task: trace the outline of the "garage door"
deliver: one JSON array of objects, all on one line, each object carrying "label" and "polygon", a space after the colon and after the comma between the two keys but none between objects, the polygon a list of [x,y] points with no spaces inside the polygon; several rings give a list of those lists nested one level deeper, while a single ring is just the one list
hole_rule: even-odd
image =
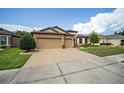
[{"label": "garage door", "polygon": [[72,39],[65,39],[65,47],[68,48],[72,48]]},{"label": "garage door", "polygon": [[42,39],[37,39],[37,48],[44,49],[57,48],[61,48],[61,39],[59,38],[53,38],[55,39],[49,38],[40,38]]}]

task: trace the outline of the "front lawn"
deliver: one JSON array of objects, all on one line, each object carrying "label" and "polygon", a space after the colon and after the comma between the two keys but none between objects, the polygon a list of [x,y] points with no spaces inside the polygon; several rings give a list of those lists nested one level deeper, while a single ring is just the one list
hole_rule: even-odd
[{"label": "front lawn", "polygon": [[85,51],[89,53],[97,55],[98,56],[102,56],[100,57],[112,55],[120,54],[124,53],[124,47],[80,47],[80,50]]},{"label": "front lawn", "polygon": [[20,49],[16,48],[9,48],[7,49],[6,49],[2,51],[0,51],[0,70],[13,69],[17,68],[22,67],[29,58],[31,55],[22,55],[18,54],[22,51]]}]

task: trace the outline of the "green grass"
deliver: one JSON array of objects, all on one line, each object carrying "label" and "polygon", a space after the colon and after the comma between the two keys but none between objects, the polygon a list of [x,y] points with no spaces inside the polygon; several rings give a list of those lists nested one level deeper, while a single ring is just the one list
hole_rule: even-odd
[{"label": "green grass", "polygon": [[2,51],[0,51],[0,70],[13,69],[17,68],[22,67],[29,58],[31,55],[22,55],[18,54],[22,51],[20,49],[16,48],[9,48],[7,49],[6,49]]},{"label": "green grass", "polygon": [[102,56],[100,57],[106,56],[119,54],[123,54],[124,52],[124,47],[89,47],[83,48],[85,47],[80,47],[80,50],[85,51],[89,53],[94,54],[98,56]]}]

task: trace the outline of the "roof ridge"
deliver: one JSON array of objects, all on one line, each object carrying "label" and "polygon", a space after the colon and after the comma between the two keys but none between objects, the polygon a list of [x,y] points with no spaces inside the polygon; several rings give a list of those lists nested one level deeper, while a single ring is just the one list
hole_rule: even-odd
[{"label": "roof ridge", "polygon": [[63,29],[58,26],[54,26],[51,28],[57,28],[61,30],[67,34],[71,34],[69,33],[65,30]]}]

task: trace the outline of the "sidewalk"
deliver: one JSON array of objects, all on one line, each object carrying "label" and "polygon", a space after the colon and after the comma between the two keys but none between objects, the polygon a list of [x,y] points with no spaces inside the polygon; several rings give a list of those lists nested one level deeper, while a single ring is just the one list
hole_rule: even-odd
[{"label": "sidewalk", "polygon": [[124,61],[124,54],[117,54],[119,55],[114,55],[103,57],[102,56],[103,60],[108,61],[115,62],[119,62]]}]

